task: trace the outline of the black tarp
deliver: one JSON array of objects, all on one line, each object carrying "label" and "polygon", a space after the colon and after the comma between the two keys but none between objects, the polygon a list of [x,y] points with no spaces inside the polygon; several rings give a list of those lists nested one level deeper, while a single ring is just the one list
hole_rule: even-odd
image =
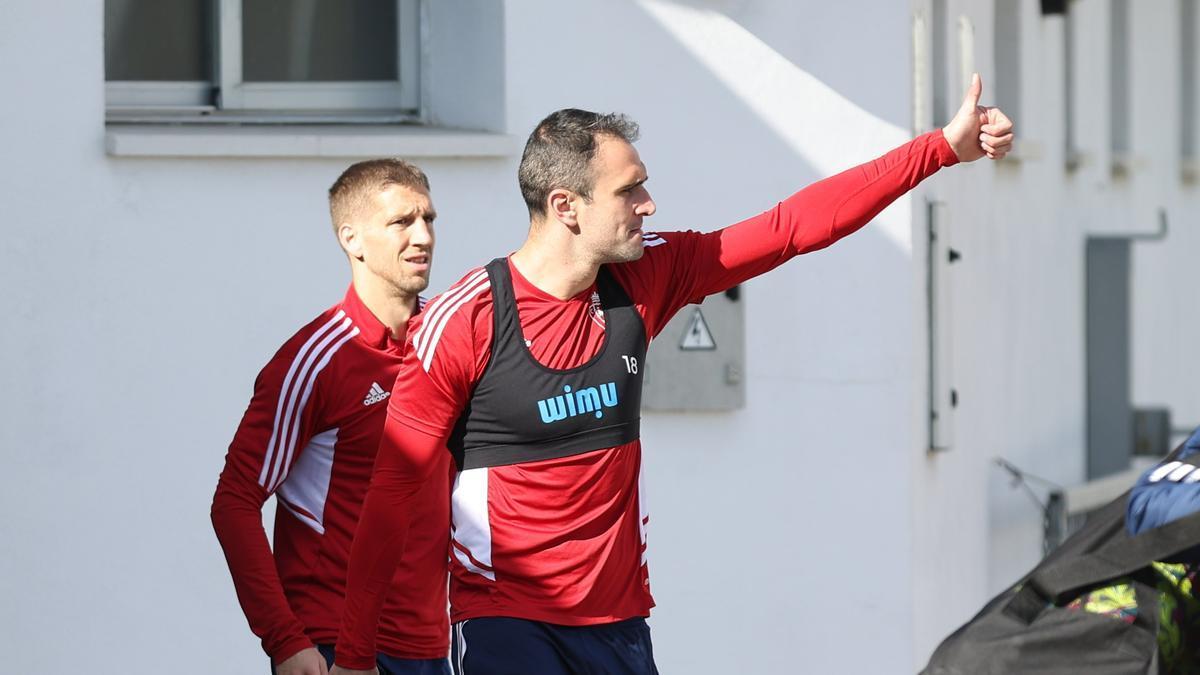
[{"label": "black tarp", "polygon": [[[935,651],[921,675],[1155,675],[1159,673],[1157,638],[1159,617],[1158,590],[1150,568],[1151,562],[1167,559],[1200,543],[1200,514],[1195,514],[1133,537],[1126,533],[1124,521],[1128,492],[1091,515],[1083,526],[1018,582],[989,602],[975,617],[944,640]],[[1105,586],[1126,577],[1135,590],[1138,609],[1135,620],[1130,624],[1104,615],[1064,608],[1067,602],[1090,590]],[[1180,454],[1181,446],[1168,459]]]}]

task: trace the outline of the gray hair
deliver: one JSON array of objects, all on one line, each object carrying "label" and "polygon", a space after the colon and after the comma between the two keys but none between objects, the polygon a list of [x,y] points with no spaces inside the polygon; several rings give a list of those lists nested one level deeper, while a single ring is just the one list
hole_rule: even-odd
[{"label": "gray hair", "polygon": [[578,109],[564,109],[552,113],[539,123],[528,138],[518,170],[518,178],[522,196],[532,217],[544,217],[546,213],[546,200],[550,192],[556,189],[567,189],[590,201],[595,178],[591,165],[600,136],[607,136],[633,143],[639,138],[639,128],[636,122],[621,113],[602,114]]}]

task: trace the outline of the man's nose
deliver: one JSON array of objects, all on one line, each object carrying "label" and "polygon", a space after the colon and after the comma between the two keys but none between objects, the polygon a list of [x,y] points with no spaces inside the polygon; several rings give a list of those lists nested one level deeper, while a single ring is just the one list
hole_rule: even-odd
[{"label": "man's nose", "polygon": [[418,220],[411,229],[410,241],[410,245],[428,246],[432,245],[433,239],[433,234],[431,225],[423,220]]}]

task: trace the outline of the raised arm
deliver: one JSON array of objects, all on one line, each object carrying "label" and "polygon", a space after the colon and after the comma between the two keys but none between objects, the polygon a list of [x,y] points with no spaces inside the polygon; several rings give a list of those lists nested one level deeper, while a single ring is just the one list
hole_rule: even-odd
[{"label": "raised arm", "polygon": [[943,167],[987,157],[1000,160],[1010,150],[1013,138],[1011,121],[998,109],[978,106],[981,84],[977,74],[957,114],[945,128],[929,132],[879,157],[808,186],[763,213],[723,229],[694,237],[694,244],[679,251],[686,258],[671,266],[680,305],[697,301],[710,294],[720,292],[777,267],[797,255],[822,249],[863,227],[889,205]]}]

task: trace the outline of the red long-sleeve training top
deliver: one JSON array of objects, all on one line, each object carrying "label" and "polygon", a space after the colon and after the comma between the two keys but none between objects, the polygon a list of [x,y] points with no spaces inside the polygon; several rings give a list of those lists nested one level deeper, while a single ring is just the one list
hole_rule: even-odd
[{"label": "red long-sleeve training top", "polygon": [[[259,373],[251,400],[229,448],[212,504],[212,522],[227,559],[237,595],[248,621],[272,661],[279,662],[316,643],[334,644],[341,615],[350,547],[380,441],[389,398],[404,346],[362,303],[351,286],[343,300],[321,314],[287,341]],[[422,492],[407,499],[405,520],[414,522],[404,562],[387,573],[379,630],[379,651],[398,657],[420,659],[445,657],[449,642],[445,584],[448,529],[448,479],[427,482]],[[261,507],[272,494],[277,500],[273,554],[262,526]]]},{"label": "red long-sleeve training top", "polygon": [[[642,490],[640,441],[563,458],[459,471],[452,490],[451,599],[453,622],[483,616],[508,616],[568,625],[603,623],[648,614],[652,601],[644,555],[649,517]],[[375,626],[388,581],[412,534],[414,505],[447,454],[445,443],[489,361],[493,329],[493,302],[487,275],[477,268],[432,301],[410,328],[411,349],[407,351],[391,398],[383,441],[351,555],[346,608],[337,648],[337,663],[348,668],[369,668],[373,660]],[[885,207],[940,168],[958,162],[940,130],[920,137],[879,158],[811,185],[762,214],[712,233],[664,232],[645,234],[641,259],[609,267],[640,313],[648,338],[657,334],[678,309],[773,269],[796,255],[821,249],[862,227]],[[603,342],[604,324],[591,288],[568,300],[559,300],[535,288],[510,265],[521,331],[534,359],[553,370],[576,367],[592,358]]]}]

